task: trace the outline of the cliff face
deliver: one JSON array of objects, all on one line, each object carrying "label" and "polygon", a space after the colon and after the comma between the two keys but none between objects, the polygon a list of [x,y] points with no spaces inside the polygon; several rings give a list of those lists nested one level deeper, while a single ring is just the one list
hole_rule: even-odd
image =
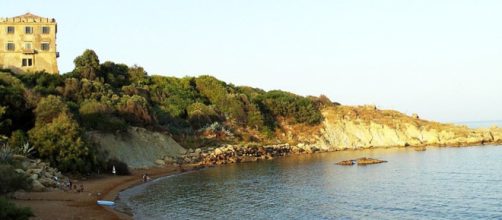
[{"label": "cliff face", "polygon": [[317,145],[321,148],[326,149],[348,149],[378,147],[407,146],[442,145],[469,145],[485,143],[494,143],[502,141],[502,129],[498,128],[484,129],[470,129],[464,126],[460,126],[449,124],[444,124],[422,120],[417,117],[410,117],[395,111],[379,110],[372,106],[359,107],[340,106],[336,107],[328,108],[323,111],[325,119]]},{"label": "cliff face", "polygon": [[89,132],[88,135],[92,141],[98,145],[100,150],[109,158],[116,158],[126,163],[132,168],[142,168],[155,166],[155,161],[166,156],[176,157],[187,152],[180,145],[168,135],[162,133],[149,131],[143,128],[131,127],[124,133],[115,134],[98,132]]}]

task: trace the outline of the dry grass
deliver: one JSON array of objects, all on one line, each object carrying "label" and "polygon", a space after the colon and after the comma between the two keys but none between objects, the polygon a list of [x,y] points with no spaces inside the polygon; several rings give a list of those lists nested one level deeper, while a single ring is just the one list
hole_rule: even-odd
[{"label": "dry grass", "polygon": [[399,128],[404,125],[412,125],[427,130],[435,130],[439,131],[444,130],[448,130],[453,132],[458,135],[466,135],[472,131],[465,126],[460,126],[452,124],[441,123],[415,118],[394,110],[382,110],[378,109],[373,106],[336,106],[334,107],[329,107],[323,110],[323,114],[326,119],[333,122],[340,120],[350,120],[356,123],[363,123],[368,124],[371,122],[384,125],[393,128]]}]

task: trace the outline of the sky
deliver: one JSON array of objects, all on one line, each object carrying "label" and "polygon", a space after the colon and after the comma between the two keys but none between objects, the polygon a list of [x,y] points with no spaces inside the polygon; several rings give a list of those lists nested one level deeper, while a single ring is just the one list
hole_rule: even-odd
[{"label": "sky", "polygon": [[399,0],[325,0],[163,0],[105,0],[67,1],[0,0],[0,17],[11,17],[30,12],[43,17],[57,18],[58,26],[57,44],[61,57],[57,60],[61,73],[73,70],[73,59],[88,48],[95,50],[102,62],[109,60],[118,63],[143,66],[150,75],[193,76],[208,74],[235,85],[247,85],[267,90],[280,89],[303,95],[326,95],[334,101],[347,105],[373,104],[382,109],[395,109],[407,114],[418,113],[422,118],[446,122],[502,120],[502,17],[502,0],[471,1],[459,0],[419,0],[415,1]]}]

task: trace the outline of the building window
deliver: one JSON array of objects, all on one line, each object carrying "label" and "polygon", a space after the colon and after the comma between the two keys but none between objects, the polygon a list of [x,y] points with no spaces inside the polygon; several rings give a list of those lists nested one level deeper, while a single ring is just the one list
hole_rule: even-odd
[{"label": "building window", "polygon": [[46,51],[48,51],[50,48],[50,44],[49,43],[45,43],[45,42],[41,44],[41,50]]},{"label": "building window", "polygon": [[42,28],[42,33],[45,34],[49,34],[50,32],[50,27],[45,26],[43,27]]},{"label": "building window", "polygon": [[30,58],[26,58],[28,59],[22,59],[22,65],[23,67],[27,67],[28,65],[28,67],[33,65],[33,60]]},{"label": "building window", "polygon": [[6,49],[9,51],[14,51],[15,49],[15,44],[13,43],[7,43]]},{"label": "building window", "polygon": [[13,26],[8,26],[7,29],[7,33],[10,34],[14,34],[15,30],[15,27]]},{"label": "building window", "polygon": [[29,26],[26,26],[25,29],[25,33],[28,34],[33,34],[33,27]]},{"label": "building window", "polygon": [[30,42],[25,42],[25,49],[30,50],[32,49],[32,43]]}]

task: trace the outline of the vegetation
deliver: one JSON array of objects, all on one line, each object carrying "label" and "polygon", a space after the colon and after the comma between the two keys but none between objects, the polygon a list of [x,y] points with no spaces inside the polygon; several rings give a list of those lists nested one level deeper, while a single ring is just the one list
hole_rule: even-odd
[{"label": "vegetation", "polygon": [[0,194],[2,195],[22,189],[27,190],[31,189],[31,182],[32,180],[25,174],[16,172],[16,168],[12,165],[11,164],[1,163],[0,166],[0,184]]},{"label": "vegetation", "polygon": [[[55,75],[42,72],[31,74],[13,74],[9,72],[0,72],[0,134],[9,137],[8,143],[20,152],[30,151],[30,155],[44,159],[64,172],[77,172],[86,173],[105,167],[111,164],[99,160],[95,146],[86,138],[85,131],[119,132],[125,131],[129,125],[171,132],[177,140],[186,145],[233,141],[262,140],[274,138],[274,131],[281,130],[280,123],[313,125],[319,124],[323,119],[319,109],[333,103],[326,97],[304,97],[282,91],[265,91],[251,87],[237,86],[223,82],[211,76],[187,77],[182,78],[158,76],[151,76],[140,66],[129,66],[108,61],[101,64],[96,53],[91,50],[87,50],[74,60],[75,68],[72,72],[61,75]],[[215,136],[215,140],[205,140],[200,132]]]},{"label": "vegetation", "polygon": [[6,198],[2,197],[0,197],[0,219],[7,220],[27,220],[31,217],[35,217],[30,208],[22,208],[16,207],[14,203],[9,202]]}]

